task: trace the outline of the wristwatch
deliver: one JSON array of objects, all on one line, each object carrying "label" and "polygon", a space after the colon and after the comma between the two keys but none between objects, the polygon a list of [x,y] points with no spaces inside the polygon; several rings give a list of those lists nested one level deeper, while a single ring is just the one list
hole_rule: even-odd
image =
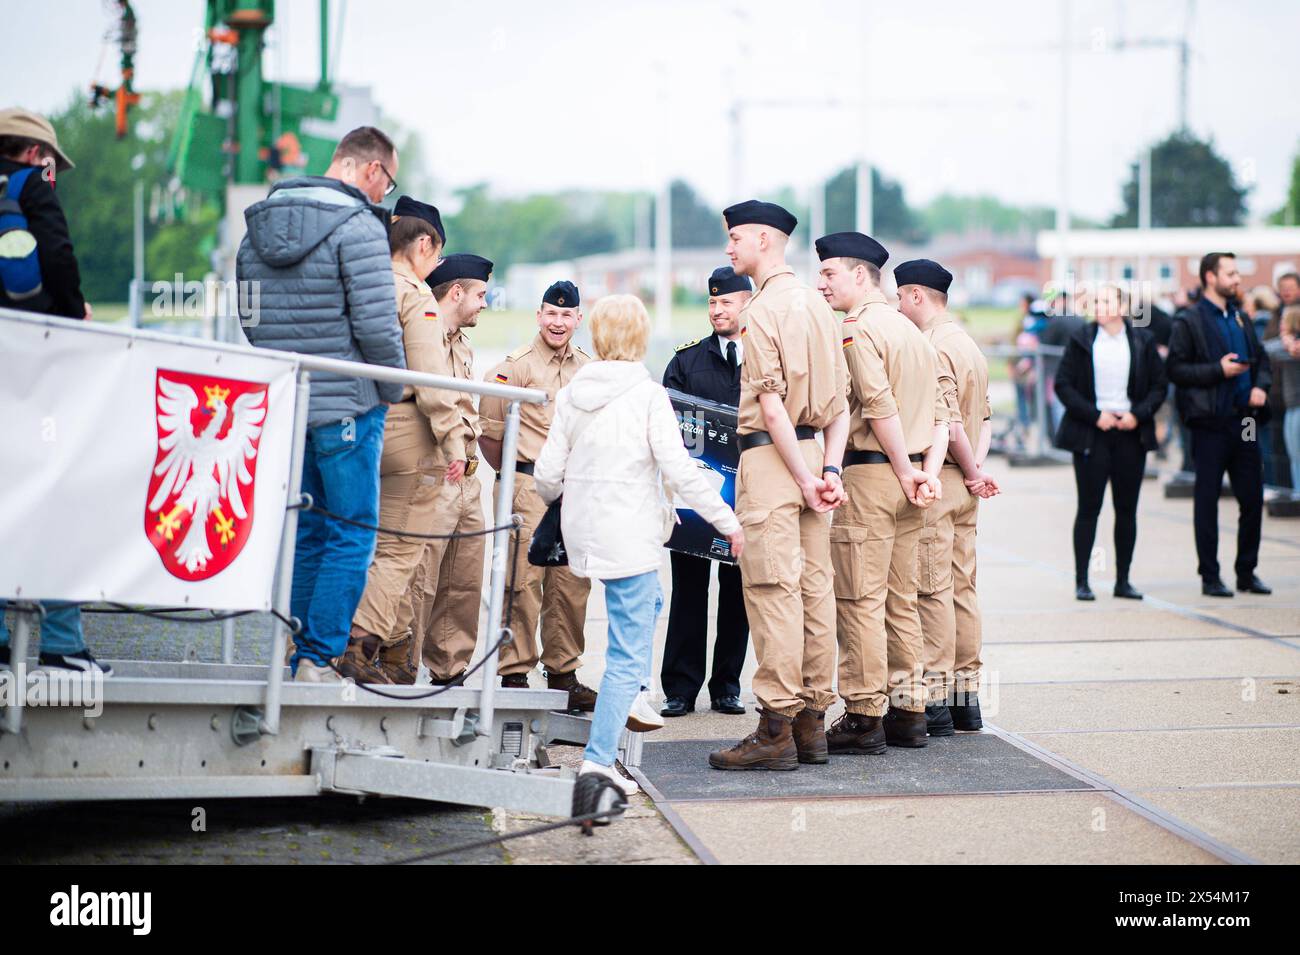
[{"label": "wristwatch", "polygon": [[838,476],[842,476],[841,468],[833,465],[824,465],[822,469],[822,474],[829,472],[833,472]]}]

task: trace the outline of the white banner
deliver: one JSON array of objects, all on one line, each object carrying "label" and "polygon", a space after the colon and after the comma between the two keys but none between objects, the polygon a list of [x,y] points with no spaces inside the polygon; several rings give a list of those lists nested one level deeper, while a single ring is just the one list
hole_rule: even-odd
[{"label": "white banner", "polygon": [[187,344],[134,339],[90,326],[0,316],[0,597],[115,602],[228,610],[269,610],[288,491],[296,365],[290,361]]}]

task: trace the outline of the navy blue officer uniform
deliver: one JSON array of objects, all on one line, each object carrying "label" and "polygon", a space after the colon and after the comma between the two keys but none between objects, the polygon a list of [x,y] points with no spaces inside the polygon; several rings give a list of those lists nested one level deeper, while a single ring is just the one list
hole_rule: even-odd
[{"label": "navy blue officer uniform", "polygon": [[[674,551],[670,553],[672,577],[672,597],[660,680],[667,700],[662,713],[668,717],[692,712],[705,679],[710,575],[713,564],[718,566],[719,592],[717,624],[712,671],[708,684],[712,709],[725,713],[744,714],[740,698],[740,678],[748,647],[748,624],[738,566]],[[665,387],[707,400],[734,406],[739,405],[742,355],[736,344],[716,334],[678,346],[662,377]],[[708,287],[710,297],[753,290],[747,277],[737,276],[729,266],[712,273]]]}]

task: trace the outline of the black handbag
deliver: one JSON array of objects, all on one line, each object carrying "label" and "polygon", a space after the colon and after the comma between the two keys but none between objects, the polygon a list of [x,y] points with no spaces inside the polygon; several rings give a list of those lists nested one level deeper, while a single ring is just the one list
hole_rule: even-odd
[{"label": "black handbag", "polygon": [[568,566],[568,558],[563,541],[561,523],[562,496],[550,504],[533,533],[527,556],[529,564],[542,567]]}]

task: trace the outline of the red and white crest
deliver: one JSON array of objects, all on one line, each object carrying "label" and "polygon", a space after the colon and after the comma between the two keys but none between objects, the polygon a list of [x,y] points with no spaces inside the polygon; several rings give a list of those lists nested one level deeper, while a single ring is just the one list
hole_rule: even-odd
[{"label": "red and white crest", "polygon": [[156,381],[157,450],[146,499],[145,532],[171,574],[185,581],[205,580],[221,572],[238,556],[249,536],[253,524],[254,485],[258,447],[268,407],[267,384],[159,369]]}]

